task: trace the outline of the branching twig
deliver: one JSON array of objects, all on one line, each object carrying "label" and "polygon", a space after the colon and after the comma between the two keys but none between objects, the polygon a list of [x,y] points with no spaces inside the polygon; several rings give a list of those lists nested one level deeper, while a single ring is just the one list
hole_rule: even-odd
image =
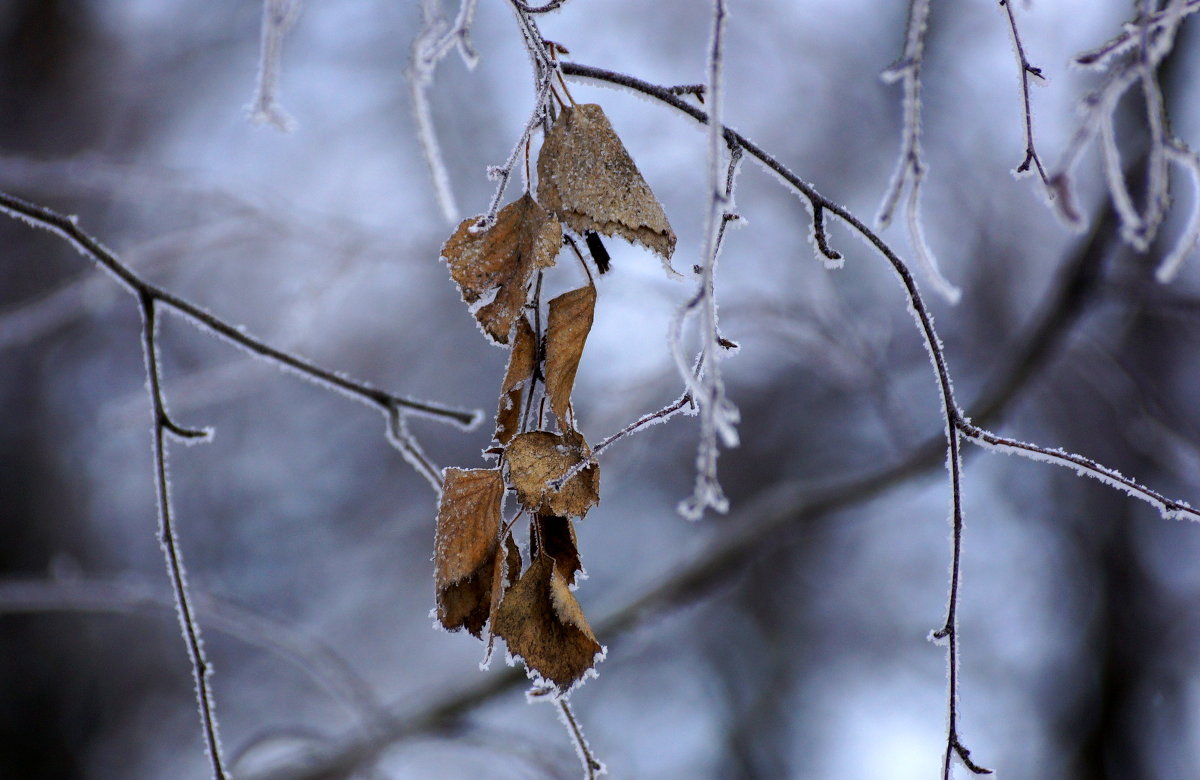
[{"label": "branching twig", "polygon": [[1072,58],[1075,64],[1085,67],[1105,67],[1112,59],[1127,52],[1139,43],[1142,29],[1146,28],[1152,41],[1156,41],[1167,25],[1174,24],[1175,20],[1200,11],[1200,0],[1187,0],[1178,7],[1152,12],[1143,24],[1127,23],[1122,32],[1109,41],[1094,49],[1082,53]]},{"label": "branching twig", "polygon": [[1018,176],[1027,174],[1036,169],[1043,184],[1048,186],[1049,180],[1035,147],[1033,132],[1033,123],[1030,96],[1030,77],[1036,78],[1040,82],[1045,80],[1041,68],[1033,66],[1028,59],[1019,33],[1011,0],[999,0],[999,4],[1005,11],[1020,73],[1023,110],[1024,115],[1025,157],[1013,172]]},{"label": "branching twig", "polygon": [[[1109,70],[1104,84],[1083,101],[1084,115],[1047,184],[1056,199],[1057,212],[1069,226],[1079,228],[1083,224],[1071,198],[1071,172],[1091,139],[1099,135],[1104,173],[1110,195],[1120,215],[1124,240],[1141,252],[1148,249],[1156,237],[1170,204],[1170,162],[1192,169],[1191,153],[1183,142],[1170,134],[1158,71],[1174,48],[1176,35],[1184,19],[1200,9],[1194,0],[1168,0],[1165,8],[1153,11],[1151,4],[1142,1],[1138,18],[1127,25],[1124,33],[1098,49],[1076,56],[1077,63]],[[1140,84],[1148,139],[1144,199],[1140,211],[1127,187],[1116,136],[1115,112],[1120,101],[1135,84]],[[1159,265],[1157,274],[1161,282],[1171,278],[1195,244],[1194,216],[1178,242]]]},{"label": "branching twig", "polygon": [[[697,293],[676,312],[669,341],[677,367],[699,409],[700,421],[700,440],[697,453],[696,479],[693,494],[679,505],[679,512],[691,519],[699,518],[710,507],[719,512],[727,512],[728,504],[717,478],[718,440],[727,448],[738,444],[736,426],[740,415],[726,395],[719,364],[720,349],[715,292],[715,269],[732,206],[735,180],[742,153],[740,146],[726,142],[720,118],[723,88],[722,78],[723,36],[726,13],[724,0],[714,0],[706,87],[710,116],[708,139],[708,197]],[[683,352],[682,325],[693,312],[700,315],[700,360],[705,370],[695,376]],[[727,145],[731,154],[723,176],[723,151]]]},{"label": "branching twig", "polygon": [[143,319],[142,330],[147,375],[153,415],[153,455],[156,489],[158,500],[159,541],[163,551],[192,670],[204,737],[214,777],[218,780],[226,778],[210,680],[212,670],[204,651],[200,628],[196,621],[188,592],[182,556],[174,529],[167,472],[165,437],[168,432],[182,439],[191,440],[206,438],[205,432],[182,428],[170,419],[165,407],[158,364],[156,302],[150,294],[144,291],[139,294],[139,303]]}]

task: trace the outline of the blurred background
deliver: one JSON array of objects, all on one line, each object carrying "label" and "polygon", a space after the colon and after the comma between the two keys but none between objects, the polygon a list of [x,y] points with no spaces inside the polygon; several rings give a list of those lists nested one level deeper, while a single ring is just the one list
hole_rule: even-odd
[{"label": "blurred background", "polygon": [[[742,349],[723,364],[730,395],[742,412],[741,445],[719,460],[732,511],[689,524],[674,509],[692,488],[697,421],[681,417],[612,446],[602,458],[602,503],[577,528],[587,579],[576,592],[609,656],[571,700],[597,754],[615,778],[935,778],[945,743],[946,654],[925,639],[944,619],[950,557],[947,489],[937,388],[903,294],[887,264],[836,222],[829,239],[848,261],[834,272],[814,260],[804,205],[748,161],[736,195],[746,225],[729,233],[717,276],[722,328]],[[287,135],[246,121],[259,61],[261,4],[247,0],[168,4],[157,0],[4,0],[0,15],[0,188],[70,214],[142,275],[274,345],[398,394],[493,412],[507,354],[483,341],[437,255],[454,225],[439,212],[416,135],[405,70],[422,18],[417,1],[310,0],[284,42],[280,99],[297,124]],[[226,754],[239,770],[347,738],[385,709],[406,718],[505,674],[502,658],[480,672],[481,643],[431,628],[434,492],[389,444],[377,411],[278,370],[167,313],[160,329],[166,399],[181,424],[215,428],[213,442],[169,449],[177,528],[206,640]],[[0,220],[0,770],[2,778],[205,778],[207,770],[187,659],[157,538],[149,413],[136,300],[56,237]],[[957,307],[930,296],[961,405],[1002,433],[1087,454],[1171,496],[1200,503],[1200,257],[1189,258],[1173,285],[1156,284],[1152,271],[1196,203],[1184,176],[1158,246],[1138,255],[1115,239],[1095,149],[1078,166],[1078,199],[1090,231],[1070,234],[1045,206],[1035,181],[1009,176],[1025,152],[1018,75],[1004,13],[991,1],[933,4],[924,85],[925,227],[947,277],[964,289]],[[961,734],[976,760],[1007,778],[1185,778],[1200,761],[1200,527],[1161,519],[1152,507],[1063,469],[965,447],[966,526],[961,612]],[[868,223],[888,186],[900,140],[900,90],[877,77],[903,50],[907,2],[761,0],[729,3],[725,120]],[[668,280],[652,255],[611,239],[613,271],[599,281],[599,303],[573,400],[581,428],[593,443],[680,395],[666,346],[667,323],[694,286]],[[473,27],[479,67],[446,57],[428,94],[462,216],[484,211],[494,189],[484,171],[506,159],[533,105],[530,65],[507,3],[482,0]],[[580,766],[553,706],[527,703],[518,684],[382,751],[376,778],[577,778]],[[703,82],[709,21],[705,3],[573,0],[538,22],[574,59],[668,85]],[[572,83],[575,100],[601,103],[679,233],[676,267],[687,270],[700,256],[706,138],[687,117],[624,92]],[[1128,1],[1017,4],[1027,55],[1049,78],[1032,96],[1038,148],[1052,167],[1076,126],[1078,101],[1100,77],[1067,66],[1072,55],[1108,40],[1132,13]],[[1198,30],[1185,23],[1165,86],[1175,134],[1200,146]],[[478,467],[490,434],[413,419],[412,430],[438,466]],[[1147,139],[1139,103],[1129,98],[1118,133],[1128,161],[1137,161]],[[604,621],[664,581],[676,587],[606,636]],[[578,268],[566,261],[546,279],[555,290],[579,284]],[[907,259],[910,247],[900,220],[882,235]]]}]

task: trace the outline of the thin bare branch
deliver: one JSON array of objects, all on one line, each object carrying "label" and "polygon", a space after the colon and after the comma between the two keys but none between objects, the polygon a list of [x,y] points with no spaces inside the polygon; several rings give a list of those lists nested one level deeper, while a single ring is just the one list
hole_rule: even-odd
[{"label": "thin bare branch", "polygon": [[205,438],[205,433],[182,428],[172,421],[167,413],[161,385],[156,338],[157,332],[156,301],[149,293],[141,292],[139,297],[146,368],[153,415],[153,453],[155,480],[158,504],[159,540],[163,551],[176,604],[176,609],[190,660],[205,742],[214,778],[224,780],[227,776],[221,752],[221,746],[210,679],[212,670],[204,650],[200,627],[195,618],[188,590],[182,555],[174,528],[166,461],[166,433],[185,439]]},{"label": "thin bare branch", "polygon": [[1043,184],[1048,186],[1049,180],[1041,160],[1036,150],[1033,132],[1033,122],[1030,98],[1030,77],[1036,78],[1040,82],[1045,81],[1041,68],[1033,66],[1028,59],[1019,32],[1011,0],[999,0],[999,5],[1005,11],[1009,24],[1009,29],[1019,70],[1024,118],[1025,156],[1014,172],[1018,177],[1036,170]]}]

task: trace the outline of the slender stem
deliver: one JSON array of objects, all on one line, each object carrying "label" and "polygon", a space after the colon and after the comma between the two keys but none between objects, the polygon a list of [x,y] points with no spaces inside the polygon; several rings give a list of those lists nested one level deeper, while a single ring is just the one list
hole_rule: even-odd
[{"label": "slender stem", "polygon": [[163,550],[190,661],[206,747],[214,777],[221,780],[227,777],[222,758],[214,702],[209,680],[212,670],[204,651],[200,628],[196,621],[188,592],[182,557],[174,527],[169,494],[166,462],[165,439],[167,433],[179,431],[186,437],[192,438],[197,432],[183,430],[171,422],[166,411],[161,387],[156,340],[157,329],[155,299],[143,291],[138,297],[143,319],[142,330],[147,374],[153,414],[153,453],[155,477],[158,498],[159,540]]},{"label": "slender stem", "polygon": [[560,698],[555,702],[575,746],[583,767],[585,780],[593,780],[605,771],[604,765],[597,759],[591,750],[583,731],[568,702],[565,698]]}]

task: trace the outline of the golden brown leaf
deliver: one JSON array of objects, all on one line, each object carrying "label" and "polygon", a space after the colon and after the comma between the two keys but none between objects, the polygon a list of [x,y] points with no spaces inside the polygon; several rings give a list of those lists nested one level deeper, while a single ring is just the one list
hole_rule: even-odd
[{"label": "golden brown leaf", "polygon": [[589,285],[562,294],[550,301],[546,341],[546,386],[553,410],[562,429],[568,428],[566,414],[571,402],[571,396],[578,367],[593,320],[596,297],[596,289]]},{"label": "golden brown leaf", "polygon": [[511,653],[521,658],[529,669],[556,686],[564,694],[594,666],[603,650],[597,641],[575,597],[549,557],[537,556],[531,565],[517,582],[505,595],[494,617],[495,633],[505,640]]},{"label": "golden brown leaf", "polygon": [[438,618],[444,627],[453,631],[464,627],[477,638],[490,613],[499,527],[505,490],[504,482],[498,469],[480,469],[466,470],[450,468],[444,471],[442,498],[439,506],[435,544],[435,581]]},{"label": "golden brown leaf", "polygon": [[536,556],[540,553],[551,557],[559,574],[568,585],[575,585],[576,575],[582,568],[573,522],[569,518],[540,515],[534,519],[530,536],[531,544],[531,555]]},{"label": "golden brown leaf", "polygon": [[588,464],[556,490],[550,483],[563,477],[574,467],[590,458],[590,450],[580,434],[569,430],[565,436],[543,431],[521,433],[512,439],[505,451],[505,461],[508,465],[510,480],[516,489],[520,503],[530,511],[539,514],[580,517],[599,501],[599,466],[594,463]]},{"label": "golden brown leaf", "polygon": [[512,326],[525,305],[530,277],[539,269],[553,266],[562,242],[561,225],[527,193],[499,211],[494,226],[473,234],[470,229],[478,222],[478,216],[463,221],[442,248],[442,258],[447,260],[452,278],[459,286],[464,301],[472,306],[494,290],[494,299],[474,309],[474,315],[487,334],[498,343],[507,344]]},{"label": "golden brown leaf", "polygon": [[520,426],[524,388],[528,387],[536,368],[536,337],[524,314],[517,317],[512,346],[507,369],[502,385],[499,406],[496,418],[495,440],[506,445],[516,433]]},{"label": "golden brown leaf", "polygon": [[543,205],[577,233],[583,234],[590,230],[609,236],[619,235],[632,242],[640,243],[660,255],[666,264],[674,251],[676,237],[659,202],[647,184],[598,104],[581,104],[565,108],[544,140],[538,159],[538,198]]}]

